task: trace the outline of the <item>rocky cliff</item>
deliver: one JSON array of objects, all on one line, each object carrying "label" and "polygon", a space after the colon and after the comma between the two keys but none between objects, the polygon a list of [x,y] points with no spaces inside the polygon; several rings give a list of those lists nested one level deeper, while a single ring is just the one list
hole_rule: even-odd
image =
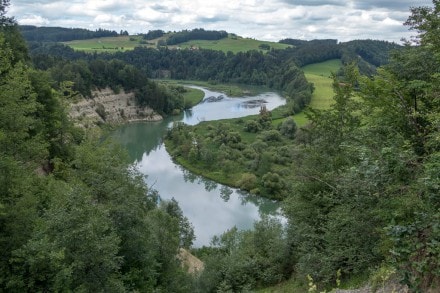
[{"label": "rocky cliff", "polygon": [[70,105],[69,116],[82,125],[86,127],[90,126],[91,124],[106,123],[115,124],[140,121],[159,121],[163,119],[163,117],[150,108],[137,106],[134,95],[134,93],[127,93],[122,90],[118,93],[116,93],[112,90],[108,88],[92,92],[92,98],[84,99]]}]

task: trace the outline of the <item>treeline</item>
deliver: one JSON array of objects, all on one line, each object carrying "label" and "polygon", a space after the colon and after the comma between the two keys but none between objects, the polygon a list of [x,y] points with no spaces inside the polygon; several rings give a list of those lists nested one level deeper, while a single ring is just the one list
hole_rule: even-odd
[{"label": "treeline", "polygon": [[124,31],[119,32],[107,30],[100,28],[94,31],[78,28],[47,27],[39,27],[27,25],[20,25],[19,27],[22,34],[26,41],[31,42],[63,42],[75,40],[79,40],[96,38],[107,37],[114,37],[120,35],[128,35],[128,32]]},{"label": "treeline", "polygon": [[165,48],[156,49],[152,48],[136,48],[131,51],[115,53],[89,54],[77,52],[68,47],[58,44],[35,44],[30,44],[33,59],[35,64],[45,66],[60,56],[64,58],[75,60],[86,60],[90,65],[100,59],[109,61],[117,59],[133,66],[151,78],[165,78],[195,80],[226,83],[227,82],[267,86],[284,92],[286,97],[292,101],[292,110],[299,111],[310,101],[312,87],[305,78],[303,73],[294,62],[285,61],[282,51],[275,50],[265,53],[256,50],[234,54],[230,53],[226,54],[220,51],[202,49],[197,51],[185,50],[172,50]]},{"label": "treeline", "polygon": [[163,30],[149,30],[145,35],[144,33],[143,38],[147,40],[151,40],[162,37],[165,33]]},{"label": "treeline", "polygon": [[74,126],[68,118],[64,105],[70,97],[70,93],[51,85],[56,84],[47,72],[33,68],[29,62],[24,42],[12,20],[4,16],[6,4],[3,0],[0,5],[0,221],[0,291],[5,292],[164,292],[193,292],[192,279],[184,270],[176,257],[180,247],[189,247],[194,239],[192,228],[175,201],[159,201],[156,193],[145,185],[143,177],[129,166],[127,155],[118,148]]},{"label": "treeline", "polygon": [[263,108],[255,119],[236,119],[230,122],[207,122],[194,126],[176,125],[167,135],[167,145],[172,155],[204,174],[214,171],[216,175],[230,180],[242,189],[270,197],[283,199],[283,212],[288,221],[284,227],[274,219],[264,219],[254,225],[255,230],[243,232],[231,229],[214,240],[214,246],[198,251],[207,264],[199,282],[206,292],[241,292],[278,283],[293,276],[309,285],[301,290],[314,292],[337,287],[341,282],[362,276],[370,281],[372,289],[381,287],[388,279],[407,285],[411,292],[438,292],[440,284],[440,231],[439,227],[440,211],[440,126],[440,40],[433,24],[437,22],[440,3],[435,2],[435,8],[414,8],[407,24],[421,32],[420,46],[407,46],[392,54],[390,62],[373,77],[360,75],[354,63],[345,67],[342,75],[333,75],[334,102],[328,110],[307,110],[309,124],[299,130],[291,118],[274,127],[270,113]]},{"label": "treeline", "polygon": [[204,49],[194,51],[188,50],[173,50],[165,48],[136,48],[132,51],[112,53],[92,54],[81,53],[59,44],[30,44],[33,60],[38,64],[48,64],[45,60],[60,56],[69,59],[84,59],[88,61],[99,59],[111,60],[118,59],[130,64],[145,73],[151,78],[165,78],[208,81],[225,83],[226,82],[262,85],[284,92],[285,96],[290,97],[294,102],[292,108],[294,112],[300,111],[309,102],[311,89],[298,67],[308,64],[341,57],[344,63],[356,61],[362,73],[370,75],[374,73],[377,66],[385,64],[390,51],[398,46],[388,42],[365,40],[354,41],[341,44],[337,44],[336,40],[317,40],[308,42],[299,41],[296,47],[282,50],[271,50],[266,53],[259,51],[240,52],[236,54]]},{"label": "treeline", "polygon": [[213,31],[205,30],[202,28],[198,28],[200,29],[185,30],[171,34],[167,39],[166,42],[167,45],[174,45],[193,40],[219,40],[228,37],[228,33],[225,31]]},{"label": "treeline", "polygon": [[314,40],[308,41],[293,39],[285,39],[278,42],[288,44],[295,46],[290,49],[290,54],[300,66],[303,66],[332,59],[341,59],[344,64],[349,64],[353,62],[357,62],[360,72],[363,74],[371,75],[375,73],[377,67],[387,64],[390,57],[390,52],[403,48],[401,46],[391,42],[375,40],[355,40],[347,42],[338,43],[335,39]]},{"label": "treeline", "polygon": [[[165,48],[160,49],[142,48],[136,48],[132,51],[114,54],[113,58],[118,58],[143,69],[153,77],[158,78],[166,77],[175,79],[198,80],[225,83],[239,83],[265,86],[282,91],[288,100],[294,101],[295,111],[300,111],[310,100],[312,88],[305,78],[303,73],[294,62],[286,61],[278,50],[265,53],[256,50],[234,54],[230,53],[226,54],[220,51],[202,49],[197,51],[185,50],[172,50]],[[112,56],[108,54],[101,57],[108,58]]]},{"label": "treeline", "polygon": [[[80,94],[87,98],[91,98],[93,89],[102,89],[108,87],[118,93],[122,88],[127,92],[134,92],[138,104],[142,106],[148,106],[162,114],[168,115],[184,109],[184,103],[182,93],[175,88],[158,84],[147,77],[145,72],[132,65],[117,59],[90,58],[88,54],[77,52],[68,47],[58,44],[52,44],[48,43],[43,46],[38,45],[33,51],[32,60],[35,67],[40,70],[46,71],[54,81],[53,86],[59,90],[67,90],[68,93]],[[48,47],[52,53],[58,52],[52,55],[47,55],[45,47]]]}]

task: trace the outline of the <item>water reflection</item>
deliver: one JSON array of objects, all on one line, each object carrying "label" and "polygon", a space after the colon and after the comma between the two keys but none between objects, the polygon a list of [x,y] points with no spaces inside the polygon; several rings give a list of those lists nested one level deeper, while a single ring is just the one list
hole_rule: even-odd
[{"label": "water reflection", "polygon": [[[269,110],[281,105],[285,102],[280,96],[274,93],[268,93],[255,97],[231,98],[225,95],[220,101],[199,104],[189,111],[185,111],[180,117],[175,117],[160,122],[128,124],[120,127],[113,133],[112,137],[121,143],[128,151],[139,171],[147,175],[147,184],[157,190],[163,199],[176,198],[184,214],[194,226],[196,237],[195,246],[209,245],[211,238],[224,232],[234,226],[240,229],[248,229],[252,227],[254,222],[260,218],[260,214],[279,216],[279,205],[275,202],[254,196],[242,191],[222,185],[200,176],[194,174],[174,163],[166,150],[162,141],[162,137],[173,122],[178,121],[193,125],[205,120],[211,120],[240,117],[259,113],[259,107],[248,107],[242,106],[256,100],[262,100],[267,101],[266,105]],[[205,90],[205,97],[221,95],[219,93]]]},{"label": "water reflection", "polygon": [[233,190],[227,186],[222,186],[220,189],[220,197],[226,202],[231,198],[229,197],[233,194]]}]

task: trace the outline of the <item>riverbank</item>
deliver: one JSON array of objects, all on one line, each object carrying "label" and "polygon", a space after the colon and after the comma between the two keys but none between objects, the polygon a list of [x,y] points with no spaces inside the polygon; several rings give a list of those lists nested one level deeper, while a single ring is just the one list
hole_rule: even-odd
[{"label": "riverbank", "polygon": [[175,80],[161,79],[155,81],[169,85],[194,86],[202,87],[210,90],[223,93],[231,97],[255,96],[259,93],[268,91],[272,91],[274,90],[261,86],[256,86],[240,84],[231,84],[233,83],[228,84],[212,82],[204,81],[180,80]]},{"label": "riverbank", "polygon": [[[269,111],[252,116],[202,123],[189,127],[182,127],[171,131],[165,141],[168,151],[176,162],[192,172],[228,186],[243,189],[253,194],[272,199],[281,200],[286,197],[289,192],[289,183],[293,175],[289,168],[296,154],[293,141],[297,134],[296,130],[308,123],[304,111],[294,116],[286,116],[286,110],[280,107]],[[306,75],[315,85],[315,89],[310,106],[317,109],[325,109],[329,108],[333,100],[331,72],[337,70],[341,64],[339,60],[331,60],[326,62],[310,65],[304,68]]]}]

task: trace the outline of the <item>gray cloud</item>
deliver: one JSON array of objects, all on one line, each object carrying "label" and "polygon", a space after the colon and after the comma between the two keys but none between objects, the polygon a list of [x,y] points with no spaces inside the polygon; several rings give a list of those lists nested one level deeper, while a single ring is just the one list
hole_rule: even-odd
[{"label": "gray cloud", "polygon": [[353,3],[355,8],[360,9],[375,9],[379,8],[395,10],[400,11],[408,11],[410,7],[419,6],[427,6],[432,5],[432,1],[428,0],[420,0],[416,1],[412,0],[395,0],[391,1],[373,0],[354,0]]},{"label": "gray cloud", "polygon": [[176,7],[172,7],[156,3],[150,6],[151,8],[152,9],[162,13],[178,13],[182,10]]},{"label": "gray cloud", "polygon": [[203,23],[214,23],[219,22],[226,21],[230,18],[229,17],[228,15],[216,15],[212,16],[199,16],[195,19]]},{"label": "gray cloud", "polygon": [[339,0],[281,0],[281,2],[291,5],[304,6],[321,6],[326,5],[341,6],[345,6],[346,4],[346,2]]},{"label": "gray cloud", "polygon": [[433,5],[430,0],[395,0],[391,1],[371,0],[209,0],[40,0],[36,1],[22,0],[11,0],[10,16],[14,16],[21,23],[25,24],[90,28],[95,29],[101,27],[118,31],[122,29],[127,30],[132,34],[144,32],[149,29],[163,29],[167,31],[177,31],[182,29],[201,28],[213,30],[224,30],[246,37],[276,41],[287,37],[304,39],[335,38],[341,41],[365,38],[381,39],[399,42],[402,37],[408,37],[411,33],[402,24],[409,15],[409,6]]}]

